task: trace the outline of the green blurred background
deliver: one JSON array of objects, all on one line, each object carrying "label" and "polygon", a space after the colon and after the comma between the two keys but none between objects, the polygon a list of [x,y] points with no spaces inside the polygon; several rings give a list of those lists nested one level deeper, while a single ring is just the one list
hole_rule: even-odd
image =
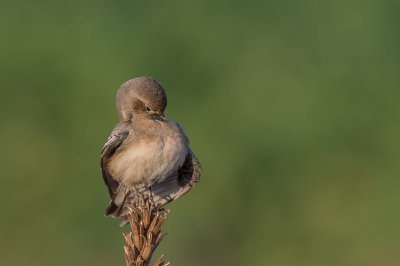
[{"label": "green blurred background", "polygon": [[152,76],[164,84],[168,97],[167,117],[180,123],[191,140],[191,146],[203,165],[202,180],[190,193],[168,206],[172,211],[165,225],[168,235],[156,251],[175,265],[305,265],[400,265],[400,122],[400,2],[393,0],[369,1],[276,1],[170,1],[164,0],[128,1],[23,1],[0,2],[1,60],[0,130],[1,166],[0,265],[124,265],[122,232],[128,228],[119,228],[117,220],[102,217],[109,200],[99,166],[99,153],[118,119],[115,104],[115,92],[124,81],[140,76]]}]

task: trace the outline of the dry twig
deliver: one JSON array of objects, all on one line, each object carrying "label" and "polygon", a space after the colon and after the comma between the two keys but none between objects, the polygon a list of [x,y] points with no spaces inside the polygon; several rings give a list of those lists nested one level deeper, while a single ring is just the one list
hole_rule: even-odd
[{"label": "dry twig", "polygon": [[[166,234],[163,235],[163,230],[161,226],[167,217],[166,216],[169,212],[159,206],[154,206],[153,200],[148,198],[144,198],[144,204],[140,198],[132,202],[128,203],[129,212],[126,214],[133,232],[125,232],[124,236],[127,244],[128,245],[124,247],[127,266],[148,266],[151,260],[152,254]],[[170,264],[170,262],[163,262],[163,254],[152,266],[165,266]]]}]

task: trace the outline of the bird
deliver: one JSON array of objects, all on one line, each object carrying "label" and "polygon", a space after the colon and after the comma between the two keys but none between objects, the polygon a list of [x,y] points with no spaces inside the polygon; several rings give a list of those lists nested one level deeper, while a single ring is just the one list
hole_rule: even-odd
[{"label": "bird", "polygon": [[119,117],[119,122],[113,130],[102,150],[100,157],[100,164],[104,181],[108,189],[111,200],[103,216],[126,217],[120,223],[120,227],[128,223],[126,216],[127,209],[124,205],[138,195],[142,196],[147,195],[151,197],[156,205],[160,204],[162,206],[181,197],[185,194],[199,182],[202,169],[200,163],[193,152],[189,147],[189,140],[179,124],[168,119],[164,113],[167,106],[167,99],[163,85],[151,77],[138,77],[122,84],[117,91],[116,100],[116,105]]}]

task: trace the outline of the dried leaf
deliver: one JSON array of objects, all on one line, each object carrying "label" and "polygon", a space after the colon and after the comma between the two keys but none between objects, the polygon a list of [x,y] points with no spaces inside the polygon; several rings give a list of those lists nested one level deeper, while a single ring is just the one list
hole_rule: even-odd
[{"label": "dried leaf", "polygon": [[143,225],[145,229],[147,229],[150,223],[150,218],[149,211],[148,209],[144,209],[143,212]]},{"label": "dried leaf", "polygon": [[154,266],[159,266],[162,262],[164,255],[163,253],[160,258],[157,259],[153,265]]},{"label": "dried leaf", "polygon": [[159,219],[159,220],[157,224],[152,231],[154,232],[152,233],[157,233],[159,229],[163,223],[166,219],[168,217],[166,217]]},{"label": "dried leaf", "polygon": [[143,250],[143,251],[142,255],[141,255],[144,260],[147,260],[150,256],[151,252],[152,254],[153,245],[149,244],[146,244]]}]

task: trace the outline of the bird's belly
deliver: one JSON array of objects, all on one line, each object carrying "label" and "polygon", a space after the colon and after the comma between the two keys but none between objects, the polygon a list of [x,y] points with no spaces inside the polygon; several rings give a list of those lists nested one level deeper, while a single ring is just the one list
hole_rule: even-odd
[{"label": "bird's belly", "polygon": [[136,144],[117,155],[113,161],[112,159],[111,167],[114,177],[117,181],[121,182],[127,187],[138,189],[150,186],[155,183],[163,181],[167,177],[173,174],[179,167],[183,165],[188,149],[187,144],[180,138],[176,139],[170,137],[165,139],[155,139],[148,141],[144,141]]}]

